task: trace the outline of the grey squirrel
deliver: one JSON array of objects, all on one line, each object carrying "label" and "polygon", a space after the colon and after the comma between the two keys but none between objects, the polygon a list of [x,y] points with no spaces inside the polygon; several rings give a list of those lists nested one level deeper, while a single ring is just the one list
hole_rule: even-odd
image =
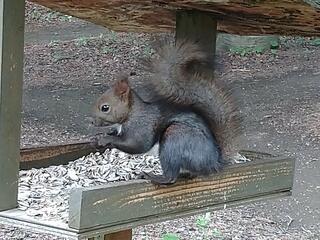
[{"label": "grey squirrel", "polygon": [[199,45],[193,42],[179,39],[176,43],[172,43],[166,39],[161,42],[155,47],[156,53],[156,57],[142,59],[142,63],[145,69],[151,76],[145,84],[151,85],[153,93],[156,99],[160,99],[169,104],[180,107],[187,107],[205,119],[209,125],[210,129],[220,148],[224,160],[230,159],[236,155],[238,151],[233,141],[242,133],[241,119],[236,101],[233,97],[232,89],[225,83],[217,81],[214,77],[214,69],[210,55],[201,49]]},{"label": "grey squirrel", "polygon": [[160,163],[163,171],[163,175],[156,175],[148,173],[143,173],[144,178],[150,179],[153,183],[162,184],[170,184],[175,183],[178,177],[194,177],[200,175],[206,175],[220,170],[223,164],[219,148],[205,121],[198,115],[185,109],[173,107],[163,102],[148,103],[143,101],[135,91],[131,89],[128,81],[128,77],[124,75],[119,77],[114,85],[98,98],[93,108],[93,124],[101,129],[103,133],[97,138],[97,146],[105,147],[116,148],[127,153],[134,154],[146,153],[159,141],[159,153]]}]

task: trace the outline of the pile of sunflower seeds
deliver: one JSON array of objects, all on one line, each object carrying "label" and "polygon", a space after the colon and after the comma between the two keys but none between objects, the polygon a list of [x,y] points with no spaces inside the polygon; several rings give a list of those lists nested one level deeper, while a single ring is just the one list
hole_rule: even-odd
[{"label": "pile of sunflower seeds", "polygon": [[66,165],[52,166],[46,168],[26,170],[20,171],[18,200],[20,209],[26,212],[27,215],[45,220],[58,220],[67,223],[68,219],[68,203],[70,191],[75,188],[82,187],[95,186],[117,181],[126,181],[132,179],[137,179],[141,172],[152,172],[156,174],[161,174],[161,169],[158,157],[150,155],[129,155],[114,149],[112,150],[107,150],[104,154],[96,153],[83,157]]},{"label": "pile of sunflower seeds", "polygon": [[[50,220],[68,223],[68,204],[70,191],[75,188],[93,186],[104,184],[117,181],[126,181],[138,178],[142,171],[158,174],[162,173],[158,157],[153,155],[143,154],[145,155],[129,155],[115,149],[111,149],[102,154],[98,153],[91,154],[69,163],[68,165],[52,166],[45,168],[26,170],[20,171],[18,200],[20,209],[26,212],[27,215],[43,220]],[[237,158],[236,163],[246,162],[248,159],[240,155]]]}]

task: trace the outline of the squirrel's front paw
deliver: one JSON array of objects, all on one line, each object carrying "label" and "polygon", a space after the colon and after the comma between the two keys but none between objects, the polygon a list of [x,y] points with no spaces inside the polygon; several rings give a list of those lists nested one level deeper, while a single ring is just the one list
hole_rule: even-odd
[{"label": "squirrel's front paw", "polygon": [[110,141],[107,141],[109,140],[105,137],[101,136],[97,138],[97,146],[100,147],[105,147],[109,145],[110,145]]},{"label": "squirrel's front paw", "polygon": [[116,136],[120,137],[122,134],[122,125],[120,124],[115,124],[111,126],[106,129],[106,133],[110,136]]},{"label": "squirrel's front paw", "polygon": [[97,151],[102,152],[106,150],[107,148],[111,147],[111,142],[107,140],[109,139],[102,135],[98,135],[92,140],[91,144],[93,148],[94,147]]}]

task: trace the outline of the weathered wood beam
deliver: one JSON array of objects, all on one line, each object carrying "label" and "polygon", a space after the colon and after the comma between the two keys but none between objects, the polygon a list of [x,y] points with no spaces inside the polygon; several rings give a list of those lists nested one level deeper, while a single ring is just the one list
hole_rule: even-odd
[{"label": "weathered wood beam", "polygon": [[[29,231],[35,231],[40,233],[59,236],[63,239],[74,240],[78,240],[81,238],[78,238],[79,234],[76,230],[68,228],[67,224],[61,221],[35,218],[34,216],[29,216],[26,212],[16,208],[17,209],[12,209],[5,211],[0,211],[0,224],[10,225],[12,227],[22,228]],[[84,237],[80,239],[87,239],[84,235]]]},{"label": "weathered wood beam", "polygon": [[108,234],[104,235],[99,235],[95,237],[88,238],[88,240],[131,240],[132,238],[132,231],[130,228],[129,230],[125,230],[118,232]]},{"label": "weathered wood beam", "polygon": [[20,133],[21,125],[21,112],[23,68],[24,27],[24,1],[18,0],[0,0],[0,192],[0,211],[16,207],[17,205],[18,180],[19,160]]},{"label": "weathered wood beam", "polygon": [[115,183],[102,186],[76,189],[72,192],[70,198],[69,227],[80,231],[81,232],[106,227],[111,229],[116,226],[118,230],[131,228],[148,223],[171,219],[211,210],[219,209],[247,203],[254,201],[267,199],[271,197],[290,195],[293,183],[294,167],[294,160],[278,158],[252,152],[244,154],[254,161],[243,164],[238,164],[228,167],[219,174],[215,174],[207,178],[199,178],[188,181],[181,181],[169,187],[160,187],[143,180]]},{"label": "weathered wood beam", "polygon": [[[111,228],[102,228],[94,230],[84,231],[80,231],[73,229],[69,228],[65,222],[57,220],[52,220],[35,218],[26,214],[26,212],[18,209],[12,209],[5,211],[0,211],[0,224],[9,225],[13,227],[22,228],[26,230],[44,234],[53,235],[57,236],[63,239],[74,240],[89,240],[87,239],[102,240],[106,239],[113,240],[111,239],[120,240],[126,240],[130,239],[132,233],[131,229],[125,228],[120,229],[115,226]],[[117,237],[122,237],[125,239],[117,238]],[[121,232],[114,233],[119,230]]]},{"label": "weathered wood beam", "polygon": [[104,236],[104,240],[131,240],[132,238],[132,230],[130,229],[128,230],[126,230],[114,233],[108,234]]},{"label": "weathered wood beam", "polygon": [[202,0],[191,0],[187,1],[183,0],[161,0],[157,1],[145,0],[138,1],[120,0],[93,0],[89,1],[81,0],[30,0],[47,7],[109,28],[118,31],[128,32],[132,31],[139,32],[164,32],[173,31],[175,27],[175,23],[176,11],[185,10],[194,10],[205,11],[213,14],[218,21],[218,30],[224,32],[235,34],[248,35],[268,34],[291,35],[314,36],[320,36],[320,5],[319,0],[273,0],[269,1],[217,0],[210,1]]}]

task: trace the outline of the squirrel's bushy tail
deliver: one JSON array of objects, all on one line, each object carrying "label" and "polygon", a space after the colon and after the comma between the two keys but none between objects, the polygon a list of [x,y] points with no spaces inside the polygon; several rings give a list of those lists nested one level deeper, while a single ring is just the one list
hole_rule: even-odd
[{"label": "squirrel's bushy tail", "polygon": [[186,41],[180,41],[173,43],[166,41],[157,45],[155,57],[144,60],[145,70],[150,73],[150,83],[158,98],[162,99],[170,103],[189,108],[201,115],[209,123],[210,128],[220,147],[224,158],[229,158],[238,151],[232,144],[241,131],[241,127],[239,114],[235,100],[233,98],[231,89],[225,84],[215,81],[213,65],[208,54],[205,53],[197,44]]}]

